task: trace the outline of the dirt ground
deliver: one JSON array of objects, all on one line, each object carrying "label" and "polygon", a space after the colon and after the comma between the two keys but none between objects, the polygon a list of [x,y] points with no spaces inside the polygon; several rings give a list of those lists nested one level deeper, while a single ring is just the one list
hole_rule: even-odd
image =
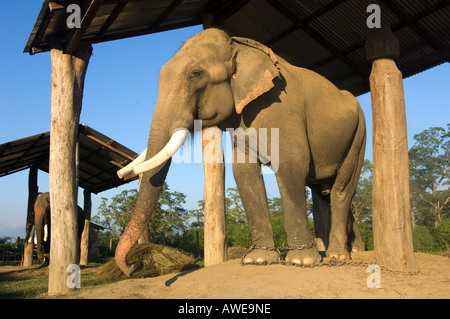
[{"label": "dirt ground", "polygon": [[[162,299],[216,299],[272,299],[329,298],[333,299],[350,298],[378,299],[387,298],[421,298],[446,299],[450,298],[450,257],[444,256],[416,253],[415,258],[420,272],[413,275],[391,272],[381,269],[380,278],[380,288],[368,288],[367,280],[371,273],[367,272],[367,265],[375,260],[373,252],[359,252],[351,254],[354,261],[363,261],[365,265],[356,265],[336,267],[299,268],[292,266],[277,265],[265,266],[241,266],[238,260],[231,260],[219,265],[173,274],[151,278],[129,279],[121,281],[105,286],[81,289],[64,296],[64,298],[115,299],[155,298]],[[5,267],[0,267],[0,272],[5,271]]]}]

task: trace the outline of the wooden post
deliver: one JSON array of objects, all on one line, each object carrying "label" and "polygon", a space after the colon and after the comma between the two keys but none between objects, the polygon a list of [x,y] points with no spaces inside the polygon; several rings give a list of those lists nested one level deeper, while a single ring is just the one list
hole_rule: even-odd
[{"label": "wooden post", "polygon": [[[225,168],[223,159],[222,132],[218,127],[204,129],[202,132],[202,144],[204,172],[204,263],[205,267],[223,262],[227,260],[227,243],[226,230],[225,207]],[[210,13],[203,16],[203,29],[214,27],[214,15]],[[213,150],[207,145],[213,142],[215,146]],[[211,135],[214,135],[216,140],[211,141]],[[207,147],[210,151],[204,152]],[[211,154],[211,151],[220,153]],[[211,161],[211,157],[217,160]]]},{"label": "wooden post", "polygon": [[80,265],[84,266],[88,266],[89,244],[89,230],[91,214],[92,203],[91,198],[91,192],[85,189],[83,193],[84,197],[84,226],[80,242]]},{"label": "wooden post", "polygon": [[78,187],[76,179],[77,170],[76,165],[76,143],[78,135],[79,119],[81,108],[85,75],[89,59],[92,52],[92,46],[82,41],[73,54],[64,54],[63,49],[63,40],[51,40],[51,61],[52,65],[51,84],[51,114],[50,137],[50,158],[49,179],[51,214],[51,242],[48,295],[55,295],[68,292],[67,278],[71,274],[67,272],[68,265],[77,264],[77,248],[79,244],[77,238],[77,191]]},{"label": "wooden post", "polygon": [[38,192],[38,169],[36,165],[33,165],[30,169],[29,173],[28,188],[28,198],[27,213],[26,230],[25,237],[24,250],[22,264],[23,267],[28,267],[32,265],[33,256],[34,240],[33,241],[34,235],[33,227],[34,225],[34,203],[36,199]]},{"label": "wooden post", "polygon": [[[204,263],[205,267],[214,265],[223,262],[227,260],[227,245],[226,230],[225,207],[225,189],[224,174],[225,170],[223,156],[222,131],[216,127],[203,129],[202,134],[203,166],[204,164],[204,259]],[[211,141],[211,136],[215,136],[215,140]]]},{"label": "wooden post", "polygon": [[377,264],[394,270],[407,271],[415,271],[416,267],[414,262],[410,212],[409,175],[407,134],[404,93],[402,75],[398,69],[394,60],[399,56],[399,43],[389,27],[382,28],[370,30],[366,44],[367,58],[372,64],[372,72],[370,76],[370,84],[372,100],[373,121],[373,220],[375,253]]}]

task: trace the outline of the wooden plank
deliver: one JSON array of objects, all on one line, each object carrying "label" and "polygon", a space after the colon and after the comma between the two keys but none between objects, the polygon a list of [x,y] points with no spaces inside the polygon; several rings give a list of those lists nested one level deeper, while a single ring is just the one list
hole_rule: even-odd
[{"label": "wooden plank", "polygon": [[73,54],[76,50],[82,38],[90,24],[94,18],[103,1],[104,0],[92,0],[87,10],[82,19],[80,28],[74,28],[72,32],[70,33],[68,38],[66,42],[65,50],[64,50],[66,54]]},{"label": "wooden plank", "polygon": [[116,153],[117,153],[128,159],[132,161],[136,157],[131,156],[125,152],[122,151],[115,147],[111,146],[110,142],[111,143],[115,141],[112,140],[108,142],[103,141],[95,136],[90,134],[89,134],[84,135],[91,139],[109,149]]}]

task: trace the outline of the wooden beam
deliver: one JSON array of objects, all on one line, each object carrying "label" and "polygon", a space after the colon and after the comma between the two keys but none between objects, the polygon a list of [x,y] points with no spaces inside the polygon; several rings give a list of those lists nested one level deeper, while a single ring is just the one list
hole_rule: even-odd
[{"label": "wooden beam", "polygon": [[51,78],[51,107],[49,187],[50,191],[51,221],[52,226],[48,292],[50,296],[67,292],[71,289],[67,284],[67,266],[77,263],[77,192],[76,143],[78,132],[85,75],[89,59],[92,53],[92,46],[84,42],[80,42],[72,56],[63,52],[64,47],[62,39],[53,39],[51,54],[52,71]]},{"label": "wooden beam", "polygon": [[80,28],[74,28],[72,32],[69,33],[69,37],[67,38],[64,52],[67,54],[73,54],[76,50],[83,36],[87,30],[90,24],[94,18],[98,10],[103,2],[103,0],[92,0],[88,8],[81,21]]},{"label": "wooden beam", "polygon": [[227,7],[226,7],[224,11],[220,13],[217,13],[214,17],[214,23],[218,25],[220,25],[224,22],[229,18],[235,14],[250,2],[250,0],[238,0],[233,3]]},{"label": "wooden beam", "polygon": [[134,161],[135,157],[131,156],[125,152],[122,151],[110,145],[111,141],[112,142],[114,141],[112,140],[109,142],[105,142],[98,138],[93,135],[89,134],[85,134],[85,136],[92,140],[93,140],[107,148],[127,158]]},{"label": "wooden beam", "polygon": [[122,3],[118,3],[109,16],[98,33],[96,34],[96,38],[99,38],[103,37],[108,30],[118,17],[121,13],[127,4],[127,2],[120,2]]},{"label": "wooden beam", "polygon": [[408,16],[406,12],[399,7],[391,0],[379,0],[387,7],[398,17],[416,34],[426,43],[431,47],[436,50],[440,49],[444,46],[436,39],[429,34],[418,25],[417,25],[413,19]]},{"label": "wooden beam", "polygon": [[[410,18],[414,21],[419,21],[433,14],[450,6],[450,0],[444,0],[439,4],[427,10],[412,18]],[[322,66],[332,62],[338,58],[330,54],[330,56],[322,60],[311,65],[304,66],[309,69],[315,70]],[[343,54],[347,56],[348,55],[364,47],[366,41],[364,40],[343,51]],[[393,25],[391,29],[394,33],[408,26],[403,20],[397,24]]]},{"label": "wooden beam", "polygon": [[315,41],[328,51],[335,56],[345,65],[351,70],[362,78],[365,79],[368,75],[366,71],[357,65],[335,46],[328,41],[324,38],[316,31],[290,11],[290,9],[288,8],[278,0],[267,0],[272,6],[289,19],[300,29],[308,35]]},{"label": "wooden beam", "polygon": [[152,25],[152,27],[159,27],[175,10],[180,6],[183,1],[184,0],[174,0],[170,5],[162,14]]},{"label": "wooden beam", "polygon": [[202,24],[201,16],[188,21],[167,25],[156,27],[147,28],[139,30],[125,31],[112,34],[105,35],[101,38],[97,38],[97,37],[90,39],[90,43],[96,43],[109,41],[138,36],[146,35],[155,33],[160,32],[173,30],[181,28],[189,27]]},{"label": "wooden beam", "polygon": [[64,7],[55,2],[49,2],[49,7],[45,14],[44,13],[43,22],[40,26],[36,36],[31,46],[31,50],[30,54],[33,55],[37,53],[44,51],[38,47],[44,36],[49,25],[56,10],[59,9],[64,8]]},{"label": "wooden beam", "polygon": [[62,4],[54,1],[51,2],[50,1],[48,5],[51,12],[57,10],[65,9],[66,8],[65,5]]},{"label": "wooden beam", "polygon": [[[316,12],[315,12],[303,20],[303,24],[308,24],[312,22],[324,14],[327,13],[346,1],[347,0],[337,0],[322,8]],[[293,33],[299,30],[302,27],[294,22],[294,26],[286,30],[277,36],[270,40],[266,42],[266,46],[271,46]],[[276,6],[280,4],[274,2],[271,6]]]}]

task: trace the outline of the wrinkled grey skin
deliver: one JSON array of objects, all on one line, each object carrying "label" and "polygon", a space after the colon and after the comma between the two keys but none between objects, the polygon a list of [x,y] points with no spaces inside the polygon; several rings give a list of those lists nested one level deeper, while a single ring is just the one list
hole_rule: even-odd
[{"label": "wrinkled grey skin", "polygon": [[[39,262],[43,263],[44,259],[44,254],[49,254],[50,250],[51,226],[50,198],[50,197],[48,192],[46,193],[38,193],[35,201],[34,208],[34,219],[36,235],[37,243],[37,255]],[[78,242],[80,241],[81,235],[83,231],[84,225],[84,212],[78,205]],[[44,241],[44,228],[47,224],[47,239],[48,240]]]},{"label": "wrinkled grey skin", "polygon": [[[175,128],[186,128],[192,132],[195,118],[202,120],[203,127],[218,126],[223,130],[230,128],[266,128],[268,132],[267,150],[271,149],[271,128],[279,128],[279,165],[276,176],[282,200],[288,245],[299,246],[311,244],[314,239],[308,227],[306,209],[305,186],[310,186],[313,192],[316,206],[329,207],[327,196],[332,207],[329,230],[329,240],[326,255],[342,259],[349,258],[347,229],[350,204],[356,188],[364,155],[366,134],[364,115],[356,99],[346,91],[341,91],[323,77],[311,71],[291,65],[258,42],[240,38],[231,38],[225,33],[217,29],[208,29],[189,39],[177,53],[161,68],[159,95],[152,120],[148,144],[147,159],[152,157],[164,148]],[[255,245],[274,247],[274,242],[263,178],[261,174],[261,163],[238,163],[233,162],[233,172],[247,217],[252,240]],[[126,254],[139,238],[156,204],[170,164],[170,160],[143,174],[135,210],[128,226],[121,239],[116,251],[116,263],[129,276],[135,268],[126,261]],[[313,264],[320,260],[316,246],[308,249],[288,251],[286,261],[299,264]],[[270,263],[278,261],[278,253],[255,248],[246,258],[245,263]],[[243,148],[235,142],[233,150],[248,153],[248,145]],[[321,195],[323,190],[329,190],[330,195]]]}]

